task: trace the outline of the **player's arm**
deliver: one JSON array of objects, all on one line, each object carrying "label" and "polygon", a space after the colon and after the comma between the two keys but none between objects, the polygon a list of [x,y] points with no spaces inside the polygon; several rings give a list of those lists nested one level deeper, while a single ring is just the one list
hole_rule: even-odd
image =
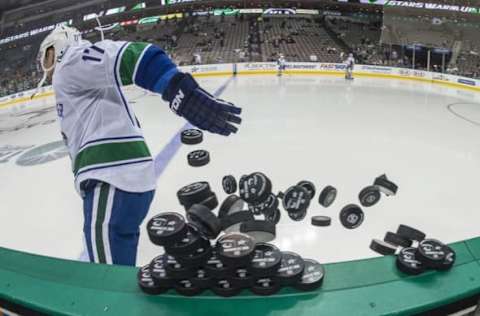
[{"label": "player's arm", "polygon": [[163,99],[168,102],[173,112],[183,117],[192,124],[204,130],[227,136],[238,131],[234,124],[240,124],[242,120],[239,116],[241,109],[226,101],[216,98],[201,88],[190,74],[180,72],[174,63],[160,47],[152,44],[131,42],[126,44],[121,53],[121,60],[119,68],[119,75],[123,84],[135,84],[147,90],[161,94]]}]

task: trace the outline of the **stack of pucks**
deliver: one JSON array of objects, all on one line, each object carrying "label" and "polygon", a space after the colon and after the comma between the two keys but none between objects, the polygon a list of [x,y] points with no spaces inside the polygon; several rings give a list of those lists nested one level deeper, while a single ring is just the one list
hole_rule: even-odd
[{"label": "stack of pucks", "polygon": [[287,212],[290,218],[295,221],[300,221],[304,219],[307,213],[308,208],[310,204],[312,192],[308,190],[303,186],[298,185],[294,185],[286,190],[282,195],[283,197],[282,203],[284,208]]},{"label": "stack of pucks", "polygon": [[183,206],[186,211],[194,204],[200,204],[204,205],[210,209],[210,210],[214,210],[218,205],[218,200],[215,193],[211,189],[209,183],[205,181],[200,181],[189,184],[181,188],[177,192],[177,196],[179,203]]},{"label": "stack of pucks", "polygon": [[378,253],[385,255],[397,254],[396,265],[398,270],[409,275],[415,275],[420,274],[430,269],[441,271],[449,270],[454,265],[456,258],[456,253],[452,248],[436,239],[426,238],[426,234],[412,227],[403,224],[398,227],[396,233],[391,232],[387,232],[383,241],[375,239],[371,243],[370,248]]}]

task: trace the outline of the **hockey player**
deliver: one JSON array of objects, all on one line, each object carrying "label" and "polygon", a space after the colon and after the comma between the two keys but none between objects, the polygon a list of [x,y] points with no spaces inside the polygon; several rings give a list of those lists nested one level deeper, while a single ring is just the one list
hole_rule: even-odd
[{"label": "hockey player", "polygon": [[146,215],[154,196],[156,181],[152,156],[144,140],[140,124],[122,91],[122,86],[132,84],[161,95],[174,113],[183,117],[193,125],[210,132],[226,136],[237,132],[236,124],[241,124],[240,109],[232,104],[216,98],[201,88],[190,74],[180,72],[161,48],[147,43],[125,42],[105,40],[94,44],[83,40],[78,30],[64,25],[53,30],[42,42],[39,53],[39,61],[45,74],[39,87],[51,76],[56,99],[56,104],[62,135],[70,153],[76,188],[83,198],[84,225],[84,237],[90,262],[113,264],[135,265],[139,235],[139,227]]},{"label": "hockey player", "polygon": [[349,80],[353,80],[353,78],[352,74],[355,63],[355,60],[352,53],[349,53],[348,57],[344,63],[346,64],[346,66],[345,79]]},{"label": "hockey player", "polygon": [[285,69],[285,59],[283,54],[280,54],[277,60],[277,75],[280,77]]}]

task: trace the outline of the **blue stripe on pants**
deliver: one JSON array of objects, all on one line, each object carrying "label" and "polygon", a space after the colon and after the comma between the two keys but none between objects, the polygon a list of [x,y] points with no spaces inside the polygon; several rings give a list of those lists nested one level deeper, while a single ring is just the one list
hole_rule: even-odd
[{"label": "blue stripe on pants", "polygon": [[[134,266],[136,262],[136,257],[140,231],[139,227],[147,214],[151,203],[153,199],[155,191],[151,191],[140,193],[135,193],[127,192],[114,188],[113,201],[108,207],[112,209],[108,224],[104,225],[103,230],[108,229],[108,237],[109,247],[103,247],[104,251],[110,249],[110,252],[113,264],[127,265]],[[102,236],[102,234],[92,234],[91,228],[98,229],[96,225],[92,225],[92,221],[96,221],[96,219],[91,217],[94,209],[95,187],[100,182],[94,181],[88,181],[88,183],[83,189],[85,193],[84,204],[84,229],[85,239],[89,256],[91,262],[98,261],[98,254],[97,260],[93,260],[99,247],[95,247],[96,243],[99,243],[98,238],[95,242],[90,236]]]}]

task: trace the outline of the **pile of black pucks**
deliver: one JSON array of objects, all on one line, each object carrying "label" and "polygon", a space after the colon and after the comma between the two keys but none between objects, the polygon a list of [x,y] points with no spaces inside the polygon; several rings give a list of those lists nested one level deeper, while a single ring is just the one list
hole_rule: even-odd
[{"label": "pile of black pucks", "polygon": [[387,232],[383,240],[373,239],[370,245],[371,250],[383,255],[396,255],[396,266],[398,270],[409,275],[415,275],[420,274],[428,270],[437,270],[442,271],[449,270],[455,262],[456,258],[456,253],[452,248],[436,239],[426,238],[426,234],[421,231],[409,226],[401,224],[398,228],[396,232]]},{"label": "pile of black pucks", "polygon": [[[247,289],[258,295],[271,295],[276,293],[282,288],[288,286],[304,291],[313,291],[322,285],[325,273],[323,266],[314,260],[304,259],[292,252],[283,252],[272,244],[260,240],[273,238],[260,228],[255,228],[253,223],[262,222],[253,218],[253,214],[245,208],[245,202],[239,197],[231,194],[222,204],[222,216],[217,216],[203,204],[194,204],[188,209],[186,218],[179,213],[165,212],[152,217],[147,224],[147,232],[152,243],[163,247],[164,253],[156,257],[147,265],[139,269],[137,277],[139,287],[146,293],[155,295],[164,293],[172,288],[181,295],[190,296],[197,295],[208,289],[217,295],[227,297],[239,294],[242,290]],[[238,231],[245,223],[249,223],[245,233]],[[244,217],[245,221],[234,220],[232,216]]]}]

